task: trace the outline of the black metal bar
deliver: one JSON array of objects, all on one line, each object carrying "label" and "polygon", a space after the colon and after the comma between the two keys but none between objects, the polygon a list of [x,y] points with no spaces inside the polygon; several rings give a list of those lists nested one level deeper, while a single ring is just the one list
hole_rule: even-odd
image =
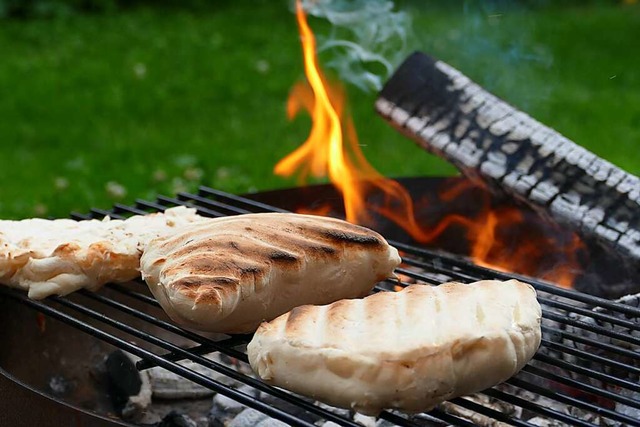
[{"label": "black metal bar", "polygon": [[483,391],[483,394],[496,399],[512,404],[531,411],[538,414],[543,415],[568,424],[566,425],[589,427],[595,425],[588,422],[557,411],[521,398],[511,394],[493,388],[488,390]]},{"label": "black metal bar", "polygon": [[567,303],[539,296],[538,298],[539,302],[551,307],[559,308],[568,312],[572,312],[601,321],[617,325],[632,331],[640,331],[640,323],[616,317],[603,313],[592,310],[588,308],[573,306]]},{"label": "black metal bar", "polygon": [[119,284],[110,284],[109,288],[117,291],[130,297],[142,302],[153,305],[159,308],[162,308],[158,301],[154,298],[144,294],[129,289]]},{"label": "black metal bar", "polygon": [[587,294],[571,289],[566,289],[556,285],[527,276],[514,273],[507,273],[491,269],[474,264],[463,257],[455,256],[423,248],[415,247],[404,243],[393,241],[388,242],[398,249],[428,259],[438,259],[439,262],[443,262],[463,269],[470,272],[476,272],[483,277],[492,277],[506,280],[514,278],[531,284],[537,289],[595,306],[612,309],[633,317],[640,317],[640,308],[626,305],[602,298]]},{"label": "black metal bar", "polygon": [[567,339],[597,348],[606,351],[608,351],[615,355],[634,359],[638,358],[638,353],[625,348],[614,346],[614,345],[598,341],[567,332],[563,330],[547,326],[543,324],[541,327],[543,331],[546,331],[550,333],[563,336]]},{"label": "black metal bar", "polygon": [[117,213],[120,212],[125,212],[130,213],[136,215],[144,215],[149,214],[149,212],[141,209],[136,208],[132,206],[115,203],[113,211]]},{"label": "black metal bar", "polygon": [[160,212],[164,212],[168,207],[158,203],[145,200],[141,199],[136,199],[135,203],[137,207],[143,207],[147,209],[153,209]]},{"label": "black metal bar", "polygon": [[[567,395],[553,390],[549,387],[542,387],[535,384],[530,381],[526,381],[521,378],[521,374],[506,380],[506,383],[559,402],[604,416],[613,420],[640,426],[640,421],[629,417],[625,415],[586,401],[576,398]],[[530,373],[525,370],[525,373],[534,375]],[[525,369],[530,366],[528,364]]]},{"label": "black metal bar", "polygon": [[[396,425],[399,425],[405,427],[423,427],[422,425],[415,422],[411,420],[403,418],[395,414],[386,411],[382,411],[378,416],[378,418],[386,420],[392,422]],[[362,427],[362,424],[358,424],[359,427]]]},{"label": "black metal bar", "polygon": [[597,333],[597,334],[613,338],[636,345],[640,345],[640,339],[630,334],[626,334],[612,330],[607,329],[601,326],[595,325],[591,325],[587,323],[573,319],[571,319],[548,310],[543,310],[543,317],[582,329]]},{"label": "black metal bar", "polygon": [[113,219],[123,219],[122,215],[115,214],[112,212],[101,209],[94,208],[90,210],[91,214],[94,219],[100,218],[108,216],[112,218]]},{"label": "black metal bar", "polygon": [[283,400],[294,404],[306,410],[326,418],[335,422],[339,422],[353,427],[360,427],[357,423],[348,421],[345,423],[345,419],[331,412],[314,405],[288,393],[267,385],[267,384],[238,372],[228,367],[193,353],[174,344],[132,327],[122,322],[113,319],[101,313],[86,307],[82,305],[60,297],[50,297],[56,302],[133,336],[165,349],[179,354],[183,357],[210,369],[214,370],[238,381]]},{"label": "black metal bar", "polygon": [[[570,363],[563,360],[559,360],[542,353],[539,353],[534,356],[534,359],[545,363],[549,365],[558,367],[563,369],[566,371],[575,373],[599,380],[605,383],[617,386],[640,393],[640,384],[639,384],[623,379],[604,373]],[[626,402],[620,402],[640,409],[640,401],[626,400]]]},{"label": "black metal bar", "polygon": [[122,303],[97,294],[87,292],[83,295],[120,310],[125,313],[138,318],[173,333],[201,344],[206,344],[230,356],[238,359],[247,363],[247,356],[243,353],[224,346],[215,341],[206,338],[196,333],[186,330],[175,325],[161,320],[138,310],[133,309]]},{"label": "black metal bar", "polygon": [[[224,348],[229,348],[233,349],[235,346],[248,343],[245,338],[240,339],[239,337],[232,337],[215,343]],[[221,351],[205,343],[186,349],[195,354],[201,355]],[[181,354],[173,352],[169,352],[162,355],[162,357],[168,360],[176,362],[181,361],[186,359]],[[136,362],[136,368],[140,371],[155,367],[155,365],[150,361],[144,359]]]},{"label": "black metal bar", "polygon": [[542,344],[545,348],[558,351],[566,354],[570,354],[584,360],[597,363],[622,370],[630,374],[640,375],[640,368],[614,360],[614,359],[603,357],[593,353],[588,352],[556,342],[555,342],[542,338]]},{"label": "black metal bar", "polygon": [[260,202],[255,201],[248,198],[236,195],[211,188],[202,185],[199,189],[199,194],[212,195],[212,196],[221,197],[238,203],[242,203],[249,206],[260,209],[261,211],[278,212],[289,212],[289,211],[273,206]]},{"label": "black metal bar", "polygon": [[77,220],[88,220],[92,219],[92,216],[88,214],[83,214],[75,212],[72,212],[71,215],[70,215],[72,219]]},{"label": "black metal bar", "polygon": [[[640,330],[640,323],[631,321],[580,307],[573,306],[567,303],[550,299],[538,294],[538,299],[541,304],[555,307],[613,324],[632,330]],[[481,279],[475,276],[450,270],[444,267],[437,266],[414,260],[405,259],[403,261],[411,265],[417,266],[450,276],[454,279],[469,281],[475,281]],[[614,336],[619,339],[630,341],[635,344],[640,345],[640,339],[633,336],[616,332],[600,327],[599,333]],[[404,269],[398,271],[411,277],[433,283],[433,281],[423,274]],[[581,327],[580,324],[593,328],[599,327],[580,322],[579,325],[576,320],[568,319],[566,323],[570,323],[574,326]],[[559,319],[559,314],[548,315],[550,312],[543,307],[543,314],[547,317],[551,317],[555,320]]]},{"label": "black metal bar", "polygon": [[622,395],[591,385],[581,381],[575,380],[566,376],[559,375],[555,373],[547,371],[537,366],[529,364],[523,368],[524,371],[574,388],[577,390],[601,397],[638,409],[640,409],[640,402]]},{"label": "black metal bar", "polygon": [[[401,267],[397,267],[395,272],[420,281],[435,285],[438,285],[442,283],[442,281],[432,278],[428,276],[424,273],[414,271]],[[407,286],[409,284],[402,283],[398,283],[403,286]]]},{"label": "black metal bar", "polygon": [[[181,192],[176,195],[180,201],[187,201],[192,200],[198,202],[198,205],[204,204],[205,205],[217,208],[221,208],[233,214],[248,214],[254,212],[232,205],[228,204],[212,199],[189,193]],[[228,215],[222,214],[220,216],[226,216]]]},{"label": "black metal bar", "polygon": [[167,206],[168,207],[183,206],[196,209],[199,214],[210,217],[216,217],[227,216],[219,211],[202,206],[194,206],[178,199],[160,195],[157,198],[157,202]]},{"label": "black metal bar", "polygon": [[479,404],[468,399],[459,397],[450,400],[450,402],[457,405],[475,412],[497,420],[503,422],[520,427],[536,427],[531,424],[521,420],[514,418],[488,407]]},{"label": "black metal bar", "polygon": [[450,414],[436,408],[429,412],[429,414],[446,422],[454,426],[477,427],[477,424],[473,423],[469,421]]},{"label": "black metal bar", "polygon": [[[16,293],[8,293],[11,297],[19,300],[26,305],[73,326],[80,330],[139,357],[153,359],[160,366],[196,383],[229,397],[245,405],[258,410],[272,417],[296,426],[307,427],[315,427],[315,425],[245,394],[175,363],[163,359],[154,353],[126,341],[79,320],[67,314],[54,309],[43,303],[29,299]],[[354,427],[361,427],[356,424]]]}]

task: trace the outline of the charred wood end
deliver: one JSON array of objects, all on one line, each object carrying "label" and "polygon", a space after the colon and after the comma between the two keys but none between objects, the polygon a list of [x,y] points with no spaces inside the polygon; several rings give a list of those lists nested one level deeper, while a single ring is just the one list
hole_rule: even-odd
[{"label": "charred wood end", "polygon": [[562,224],[571,227],[587,238],[596,240],[619,252],[622,258],[637,264],[640,259],[640,179],[613,165],[491,94],[449,65],[417,51],[403,63],[382,90],[376,102],[376,110],[396,128],[413,139],[426,150],[450,161],[466,175],[474,179],[480,179],[496,190],[508,193]]}]

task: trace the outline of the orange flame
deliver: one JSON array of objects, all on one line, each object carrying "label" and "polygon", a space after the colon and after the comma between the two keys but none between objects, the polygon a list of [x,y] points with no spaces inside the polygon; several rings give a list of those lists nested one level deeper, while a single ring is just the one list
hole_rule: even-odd
[{"label": "orange flame", "polygon": [[294,86],[290,94],[287,105],[288,117],[292,118],[304,107],[311,115],[313,124],[309,137],[300,147],[280,161],[275,167],[275,173],[282,176],[290,176],[299,170],[299,181],[304,182],[310,175],[317,178],[327,176],[343,195],[347,220],[356,223],[366,223],[369,219],[366,197],[373,187],[382,190],[388,199],[382,213],[392,217],[412,235],[421,236],[425,234],[415,222],[411,200],[405,189],[395,181],[387,179],[380,174],[368,163],[359,147],[357,135],[351,118],[344,115],[345,93],[338,83],[329,83],[319,67],[316,55],[316,44],[314,36],[308,24],[300,0],[296,4],[296,15],[302,43],[305,69],[308,85],[298,84]]},{"label": "orange flame", "polygon": [[[432,242],[452,225],[463,226],[471,243],[470,257],[478,264],[505,271],[517,271],[523,274],[539,275],[537,271],[531,271],[532,265],[523,264],[519,261],[539,258],[536,240],[523,250],[520,258],[514,257],[514,250],[499,251],[506,246],[498,240],[499,229],[506,224],[516,224],[523,221],[517,210],[500,212],[484,211],[477,217],[471,218],[458,215],[448,215],[437,224],[428,229],[417,222],[411,197],[404,187],[396,181],[385,178],[368,163],[359,147],[357,135],[351,117],[345,113],[346,96],[342,87],[338,83],[329,82],[320,68],[316,55],[316,41],[306,19],[301,2],[296,0],[296,16],[303,50],[304,66],[308,84],[298,83],[292,88],[287,103],[287,114],[291,120],[304,108],[312,117],[312,127],[309,137],[300,147],[277,163],[274,170],[276,174],[288,177],[298,172],[299,183],[304,183],[309,177],[320,178],[327,177],[343,196],[346,218],[350,222],[370,225],[372,221],[369,212],[375,211],[393,221],[407,232],[417,241],[423,243]],[[549,276],[542,277],[565,286],[571,286],[575,275],[575,250],[581,246],[576,236],[568,246],[569,258],[566,265],[559,269],[554,268]],[[374,191],[383,195],[384,201],[378,204],[367,204],[367,196]],[[442,200],[453,199],[467,189],[454,187],[446,194],[441,195]],[[328,211],[314,213],[326,215]]]}]

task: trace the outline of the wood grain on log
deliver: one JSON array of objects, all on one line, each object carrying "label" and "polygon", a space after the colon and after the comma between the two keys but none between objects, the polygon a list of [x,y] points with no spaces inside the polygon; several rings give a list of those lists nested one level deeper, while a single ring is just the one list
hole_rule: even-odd
[{"label": "wood grain on log", "polygon": [[411,137],[425,149],[450,161],[469,177],[482,180],[492,188],[508,193],[562,224],[571,227],[585,237],[596,239],[610,250],[616,250],[628,264],[637,266],[640,259],[640,179],[613,165],[491,94],[449,65],[421,53],[414,53],[401,66],[386,84],[376,102],[376,110],[399,130]]}]

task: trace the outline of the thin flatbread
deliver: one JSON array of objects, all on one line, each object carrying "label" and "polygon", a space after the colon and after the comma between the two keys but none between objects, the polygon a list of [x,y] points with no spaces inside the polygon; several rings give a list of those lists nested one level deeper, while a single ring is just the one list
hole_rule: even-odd
[{"label": "thin flatbread", "polygon": [[65,295],[82,288],[94,290],[109,282],[125,282],[139,277],[140,256],[150,240],[168,234],[179,226],[207,219],[198,215],[195,209],[179,206],[160,213],[133,216],[124,220],[115,220],[107,217],[102,220],[38,219],[27,219],[18,221],[0,220],[0,283],[27,291],[30,298],[41,299],[53,294]]},{"label": "thin flatbread", "polygon": [[370,229],[333,218],[289,213],[259,213],[212,219],[208,222],[182,227],[176,234],[151,241],[141,259],[142,275],[154,295],[168,315],[179,324],[202,331],[229,333],[245,333],[254,331],[263,320],[269,320],[301,304],[323,304],[346,298],[361,297],[369,293],[377,282],[392,276],[394,269],[401,261],[397,251],[381,235]]},{"label": "thin flatbread", "polygon": [[449,283],[434,287],[426,285],[412,285],[399,292],[380,292],[362,299],[342,300],[326,306],[301,306],[259,327],[247,348],[248,361],[259,377],[269,383],[332,405],[348,408],[369,415],[377,415],[382,409],[395,409],[407,412],[428,411],[443,401],[483,390],[506,380],[519,371],[536,353],[541,341],[541,309],[534,289],[528,284],[514,280],[507,281],[485,280],[471,284]]}]

